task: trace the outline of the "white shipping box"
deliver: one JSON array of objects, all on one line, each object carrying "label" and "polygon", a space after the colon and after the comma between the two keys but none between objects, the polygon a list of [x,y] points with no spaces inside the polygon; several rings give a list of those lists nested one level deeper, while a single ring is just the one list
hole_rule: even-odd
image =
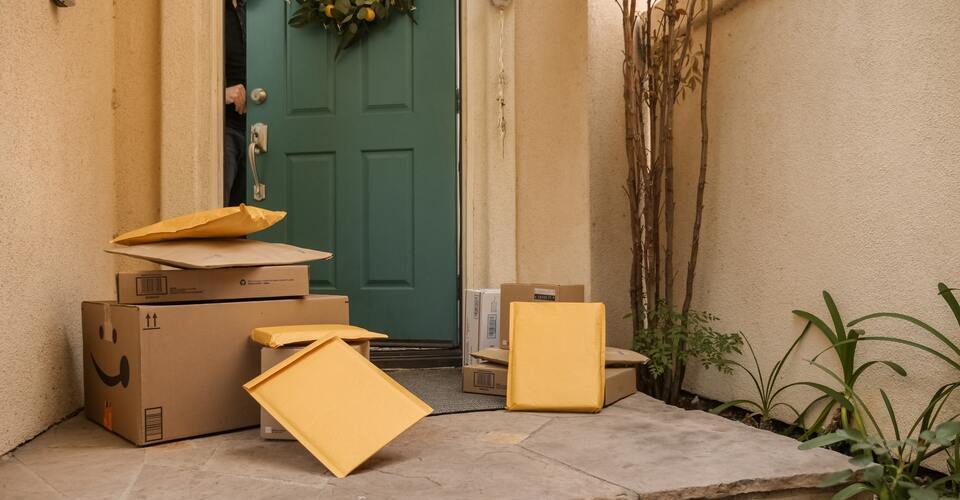
[{"label": "white shipping box", "polygon": [[[490,347],[497,347],[499,327],[498,314],[500,293],[498,289],[466,289],[463,295],[463,319],[461,344],[463,351],[462,365],[467,366],[473,363],[470,353]],[[492,316],[493,324],[489,324]],[[494,337],[490,337],[491,333]]]},{"label": "white shipping box", "polygon": [[[499,343],[499,319],[500,293],[499,289],[488,289],[483,291],[481,299],[480,312],[480,320],[478,350],[498,347]],[[466,364],[470,364],[470,360],[466,360]]]}]

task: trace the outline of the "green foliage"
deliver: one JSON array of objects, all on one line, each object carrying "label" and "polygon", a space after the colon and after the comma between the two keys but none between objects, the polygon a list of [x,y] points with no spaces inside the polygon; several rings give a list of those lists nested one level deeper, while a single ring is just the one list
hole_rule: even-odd
[{"label": "green foliage", "polygon": [[653,312],[641,311],[650,326],[641,329],[634,337],[634,349],[651,359],[646,366],[648,393],[672,403],[678,398],[682,379],[680,375],[689,361],[695,360],[707,368],[716,368],[724,373],[733,373],[727,356],[733,353],[741,354],[742,337],[737,333],[726,334],[716,331],[711,325],[719,318],[709,313],[694,310],[684,315],[671,306],[661,301]]},{"label": "green foliage", "polygon": [[803,425],[803,416],[806,410],[798,411],[793,405],[779,400],[784,391],[793,387],[806,386],[814,388],[851,409],[840,392],[824,385],[812,382],[796,382],[780,386],[777,383],[784,365],[790,355],[813,324],[808,322],[804,329],[781,358],[772,368],[765,378],[754,349],[746,336],[741,335],[746,343],[754,363],[752,370],[739,362],[731,360],[729,364],[739,368],[749,375],[757,392],[756,399],[738,399],[724,403],[712,409],[711,413],[718,414],[733,406],[740,406],[754,409],[747,418],[759,417],[759,428],[769,428],[772,417],[772,412],[779,407],[783,407],[791,411],[795,417],[794,425]]},{"label": "green foliage", "polygon": [[388,23],[392,12],[407,16],[415,23],[414,13],[416,9],[415,0],[296,0],[299,6],[287,22],[290,26],[301,27],[316,23],[320,24],[325,30],[336,33],[340,38],[336,54],[338,58],[341,51],[367,36],[371,31]]},{"label": "green foliage", "polygon": [[[836,407],[840,407],[840,423],[845,430],[855,429],[862,433],[866,431],[861,415],[851,403],[853,389],[861,376],[867,369],[876,364],[883,364],[900,376],[905,376],[906,372],[899,364],[888,360],[874,360],[858,365],[856,357],[857,347],[860,342],[868,338],[862,329],[847,329],[832,296],[824,290],[823,297],[829,313],[832,326],[812,313],[800,310],[793,310],[794,314],[806,320],[817,328],[832,346],[824,352],[831,351],[835,353],[841,368],[841,375],[839,379],[845,389],[842,393],[832,389],[826,390],[817,384],[807,383],[802,384],[819,389],[823,394],[812,402],[800,413],[805,414],[818,404],[826,402],[814,422],[803,437],[804,438],[822,430],[827,419]],[[823,353],[819,353],[815,360]]]},{"label": "green foliage", "polygon": [[[960,383],[951,383],[938,388],[920,415],[906,433],[901,433],[901,426],[886,393],[880,390],[894,433],[893,439],[888,439],[871,416],[870,421],[873,425],[873,432],[869,434],[852,429],[840,430],[814,438],[800,445],[800,449],[808,449],[843,442],[848,443],[854,455],[849,462],[860,471],[850,469],[840,471],[828,477],[821,483],[821,487],[831,487],[855,481],[834,495],[833,500],[842,500],[859,493],[869,492],[882,499],[920,499],[957,498],[960,493],[960,476],[957,465],[960,448],[960,423],[952,418],[936,424],[944,404]],[[921,473],[923,462],[942,453],[946,454],[948,469],[947,476],[933,480]],[[860,397],[852,391],[854,405],[865,414],[870,415]]]},{"label": "green foliage", "polygon": [[[960,386],[960,382],[952,382],[937,388],[920,415],[904,433],[886,391],[880,392],[894,435],[887,437],[852,385],[858,378],[839,375],[814,361],[812,365],[822,370],[842,384],[849,403],[855,407],[853,413],[866,416],[865,421],[872,426],[869,433],[864,429],[848,428],[812,439],[801,445],[801,450],[843,442],[847,443],[854,455],[850,463],[860,470],[855,474],[852,469],[837,472],[826,480],[822,486],[833,486],[854,481],[835,495],[833,500],[841,500],[859,493],[871,493],[881,499],[902,500],[922,500],[944,498],[960,498],[960,423],[956,414],[942,419],[941,414],[947,401]],[[863,341],[893,342],[933,354],[956,369],[960,369],[955,356],[960,355],[960,348],[932,326],[911,316],[899,313],[881,312],[867,315],[849,322],[847,328],[877,318],[897,319],[919,327],[942,343],[949,355],[929,346],[896,337],[864,336],[835,340],[834,347],[850,346]],[[921,469],[927,460],[942,454],[947,466],[946,476],[931,480]],[[960,306],[951,288],[939,282],[939,294],[951,309],[956,321],[960,325]],[[842,365],[845,372],[850,367]]]}]

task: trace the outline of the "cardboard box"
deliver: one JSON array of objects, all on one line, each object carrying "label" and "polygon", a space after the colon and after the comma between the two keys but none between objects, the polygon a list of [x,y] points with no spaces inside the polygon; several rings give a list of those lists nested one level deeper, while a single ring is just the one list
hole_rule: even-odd
[{"label": "cardboard box", "polygon": [[499,323],[500,291],[495,289],[484,290],[481,300],[478,350],[497,347],[499,344]]},{"label": "cardboard box", "polygon": [[214,301],[305,296],[309,294],[309,281],[308,266],[304,265],[274,266],[193,270],[161,270],[117,273],[117,302],[121,304],[140,304]]},{"label": "cardboard box", "polygon": [[509,348],[509,326],[510,322],[509,304],[513,302],[537,302],[541,301],[552,302],[584,302],[584,285],[530,284],[523,284],[509,283],[501,285],[499,328],[500,347],[505,349]]},{"label": "cardboard box", "polygon": [[465,289],[463,293],[463,320],[461,331],[462,365],[465,366],[471,363],[471,358],[470,353],[478,350],[481,299],[483,291],[478,289]]},{"label": "cardboard box", "polygon": [[244,392],[242,385],[260,374],[259,346],[249,339],[251,329],[264,326],[300,323],[349,323],[348,300],[345,296],[311,295],[303,298],[171,305],[122,305],[111,302],[84,302],[82,306],[84,393],[87,417],[137,445],[143,445],[259,425],[258,404]]},{"label": "cardboard box", "polygon": [[[296,438],[285,429],[268,411],[260,407],[260,435],[262,439],[283,440],[295,440]],[[277,348],[261,347],[260,363],[261,373],[265,372],[277,364],[303,349],[306,346],[294,346]],[[361,341],[347,341],[348,344],[369,360],[370,344],[369,340]]]},{"label": "cardboard box", "polygon": [[[491,363],[476,363],[463,368],[463,392],[501,396],[506,396],[508,366]],[[604,406],[608,406],[636,392],[637,371],[635,367],[623,367],[619,368],[607,367],[605,371],[605,383]]]},{"label": "cardboard box", "polygon": [[463,367],[473,363],[470,353],[490,347],[497,347],[499,343],[499,302],[500,292],[496,289],[470,289],[464,291],[464,308],[461,345],[463,352]]},{"label": "cardboard box", "polygon": [[505,396],[507,389],[507,366],[490,363],[475,363],[462,368],[463,381],[462,384],[462,391],[468,393],[485,394],[501,396]]},{"label": "cardboard box", "polygon": [[331,253],[279,243],[275,243],[251,239],[225,238],[227,239],[187,239],[138,244],[130,246],[117,245],[104,249],[107,252],[180,268],[193,269],[202,269],[302,264],[318,260],[329,260],[334,257]]}]

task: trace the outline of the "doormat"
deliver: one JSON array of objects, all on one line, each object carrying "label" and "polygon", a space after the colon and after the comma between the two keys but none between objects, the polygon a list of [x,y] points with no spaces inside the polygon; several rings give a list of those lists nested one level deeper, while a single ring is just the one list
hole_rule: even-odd
[{"label": "doormat", "polygon": [[433,415],[480,411],[497,410],[503,409],[505,405],[505,397],[499,396],[464,393],[462,389],[462,376],[460,368],[427,368],[423,369],[402,369],[386,371],[389,375],[433,408]]}]

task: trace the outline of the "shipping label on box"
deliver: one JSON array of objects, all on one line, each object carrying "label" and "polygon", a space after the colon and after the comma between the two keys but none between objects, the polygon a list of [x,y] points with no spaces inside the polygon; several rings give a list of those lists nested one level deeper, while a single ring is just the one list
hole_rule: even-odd
[{"label": "shipping label on box", "polygon": [[471,363],[470,353],[478,350],[480,323],[482,290],[474,289],[464,290],[463,301],[463,322],[461,330],[462,365],[465,366]]},{"label": "shipping label on box", "polygon": [[242,389],[243,384],[260,374],[260,347],[249,339],[250,331],[259,327],[292,324],[349,323],[348,300],[343,296],[314,295],[296,299],[265,300],[166,305],[123,305],[110,302],[83,302],[82,307],[83,357],[85,411],[88,418],[139,446],[259,425],[259,405]]},{"label": "shipping label on box", "polygon": [[487,348],[498,347],[499,343],[499,321],[500,291],[495,289],[483,290],[480,307],[480,328],[478,345],[476,350],[482,350]]},{"label": "shipping label on box", "polygon": [[149,304],[215,301],[304,296],[309,293],[309,278],[308,267],[304,265],[235,268],[158,270],[116,273],[117,302],[121,304]]},{"label": "shipping label on box", "polygon": [[468,393],[487,394],[492,395],[505,396],[507,389],[507,367],[505,366],[488,363],[477,363],[463,367],[462,372],[463,376],[462,391]]},{"label": "shipping label on box", "polygon": [[584,285],[530,284],[509,283],[501,285],[500,292],[499,339],[499,347],[506,349],[509,348],[510,302],[584,302]]}]

